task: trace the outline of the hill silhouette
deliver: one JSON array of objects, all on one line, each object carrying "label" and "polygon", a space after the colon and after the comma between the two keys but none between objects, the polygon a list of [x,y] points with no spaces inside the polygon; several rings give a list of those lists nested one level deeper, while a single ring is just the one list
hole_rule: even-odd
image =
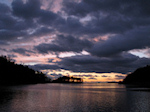
[{"label": "hill silhouette", "polygon": [[30,84],[43,83],[50,82],[50,79],[47,78],[46,75],[41,72],[37,71],[35,71],[32,69],[31,69],[27,66],[19,64],[17,64],[9,58],[5,56],[0,56],[0,85],[8,85],[25,84]]},{"label": "hill silhouette", "polygon": [[127,75],[127,76],[123,81],[122,83],[125,84],[131,84],[146,85],[150,85],[150,66],[147,65],[146,67],[139,68],[132,73]]}]

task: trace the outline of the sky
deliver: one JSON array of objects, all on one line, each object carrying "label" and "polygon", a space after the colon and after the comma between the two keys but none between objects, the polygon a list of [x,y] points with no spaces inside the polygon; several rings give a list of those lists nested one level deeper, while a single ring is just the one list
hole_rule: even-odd
[{"label": "sky", "polygon": [[67,76],[72,76],[81,77],[86,82],[97,82],[116,81],[120,81],[124,79],[126,75],[143,66],[150,65],[150,0],[141,0],[0,0],[0,55],[4,55],[8,56],[16,61],[16,63],[27,65],[32,68],[43,72],[53,79],[64,75]]}]

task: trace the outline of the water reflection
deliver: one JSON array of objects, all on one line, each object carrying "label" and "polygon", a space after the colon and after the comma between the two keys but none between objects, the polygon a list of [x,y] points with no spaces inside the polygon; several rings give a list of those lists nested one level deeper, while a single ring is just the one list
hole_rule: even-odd
[{"label": "water reflection", "polygon": [[83,84],[42,84],[23,86],[1,87],[0,88],[0,112],[78,112],[99,112],[97,111],[104,112],[127,112],[127,111],[131,112],[144,111],[142,112],[150,111],[150,106],[149,108],[150,100],[149,102],[150,96],[150,92],[140,91],[133,91],[133,88],[127,88],[123,85],[113,84],[108,83],[104,84],[93,84],[85,83]]},{"label": "water reflection", "polygon": [[127,90],[126,95],[126,100],[128,105],[127,106],[131,112],[138,112],[138,111],[142,112],[146,112],[150,111],[150,106],[149,108],[150,103],[149,98],[150,100],[150,91],[149,93],[150,88],[145,88],[137,86],[130,85],[126,85]]}]

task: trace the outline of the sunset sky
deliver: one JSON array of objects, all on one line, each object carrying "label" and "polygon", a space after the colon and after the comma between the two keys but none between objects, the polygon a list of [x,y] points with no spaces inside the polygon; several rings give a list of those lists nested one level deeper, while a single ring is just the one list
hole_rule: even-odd
[{"label": "sunset sky", "polygon": [[5,55],[10,57],[16,61],[16,63],[27,65],[36,70],[40,70],[45,73],[50,77],[54,79],[63,75],[75,76],[83,78],[85,82],[94,82],[117,81],[123,80],[127,73],[132,72],[138,68],[143,66],[150,65],[150,0],[77,0],[0,0],[0,55]]}]

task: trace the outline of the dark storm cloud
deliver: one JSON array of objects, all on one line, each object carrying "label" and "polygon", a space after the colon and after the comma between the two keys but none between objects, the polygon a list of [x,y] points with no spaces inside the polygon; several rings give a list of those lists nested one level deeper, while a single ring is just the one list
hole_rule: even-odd
[{"label": "dark storm cloud", "polygon": [[37,24],[52,25],[52,23],[55,23],[55,21],[61,21],[61,17],[51,11],[49,11],[41,9],[41,7],[42,5],[40,0],[27,0],[26,4],[25,2],[24,4],[23,1],[19,0],[14,0],[13,4],[12,2],[13,14],[24,19],[30,19],[34,21],[37,21]]},{"label": "dark storm cloud", "polygon": [[9,7],[7,5],[3,4],[0,3],[0,13],[1,11],[0,16],[0,39],[3,40],[7,40],[8,38],[8,40],[20,35],[22,32],[16,32],[13,30],[11,29],[14,28],[16,21],[15,20],[11,15],[11,11]]},{"label": "dark storm cloud", "polygon": [[29,35],[32,36],[39,36],[37,37],[42,36],[47,36],[45,35],[49,34],[54,31],[53,29],[45,27],[40,27],[42,28],[39,28],[32,33],[32,34]]},{"label": "dark storm cloud", "polygon": [[89,41],[85,39],[83,40],[76,38],[72,36],[68,36],[58,35],[57,38],[50,43],[44,43],[40,44],[37,46],[35,46],[35,49],[38,50],[39,53],[43,53],[54,52],[67,52],[71,51],[76,52],[80,52],[85,49],[90,48],[92,46],[92,42]]},{"label": "dark storm cloud", "polygon": [[[38,0],[26,0],[28,1],[24,2],[21,0],[14,0],[12,3],[12,9],[5,5],[1,7],[0,11],[1,10],[6,13],[1,14],[0,18],[2,18],[0,27],[2,27],[1,38],[6,39],[15,39],[19,36],[24,36],[27,40],[27,37],[38,36],[36,37],[43,35],[48,34],[53,31],[55,31],[67,33],[80,36],[83,35],[90,36],[88,37],[93,37],[92,34],[101,35],[107,34],[110,33],[121,33],[135,28],[139,26],[146,26],[150,24],[149,18],[149,14],[147,10],[149,10],[148,6],[149,2],[145,3],[138,1],[118,1],[107,0],[109,1],[96,1],[84,0],[80,2],[66,1],[63,2],[63,9],[67,14],[68,12],[68,18],[67,16],[65,20],[57,13],[52,12],[47,10],[41,9],[42,3],[42,1]],[[92,19],[87,22],[85,23],[87,24],[82,24],[80,21],[80,17],[82,15],[89,15],[89,13]],[[32,36],[30,33],[28,30],[32,30],[30,29],[35,30]],[[135,10],[128,11],[134,6],[136,5]],[[41,30],[36,29],[40,27],[43,26]],[[139,15],[138,17],[132,16],[134,15]],[[73,17],[75,16],[73,15],[78,16],[80,16],[79,17]],[[133,13],[133,15],[131,14],[127,14],[129,13]]]},{"label": "dark storm cloud", "polygon": [[110,0],[104,1],[106,0],[81,0],[81,2],[69,1],[64,0],[63,3],[63,9],[67,14],[71,15],[84,16],[90,13],[101,12],[99,11],[106,13],[112,13],[110,14],[118,13],[130,16],[137,16],[141,15],[145,16],[149,15],[150,7],[149,9],[150,1],[133,0],[132,1],[128,0]]},{"label": "dark storm cloud", "polygon": [[33,51],[27,50],[23,48],[19,48],[15,49],[10,50],[15,53],[22,54],[20,55],[30,56],[30,53],[35,53]]},{"label": "dark storm cloud", "polygon": [[28,34],[27,33],[26,31],[23,31],[23,29],[27,29],[28,26],[29,28],[29,23],[31,27],[32,25],[32,23],[26,22],[25,24],[25,22],[21,20],[17,20],[12,14],[12,10],[6,5],[4,4],[0,4],[0,13],[1,11],[0,16],[0,40],[4,40],[8,41],[12,40],[11,41],[15,39],[20,36],[24,36]]},{"label": "dark storm cloud", "polygon": [[[61,69],[70,70],[76,72],[95,72],[99,73],[108,72],[113,72],[126,73],[134,70],[139,67],[149,64],[150,59],[146,58],[140,58],[131,54],[127,53],[131,50],[142,49],[150,47],[150,12],[150,1],[148,0],[145,1],[139,0],[81,0],[80,2],[76,2],[71,0],[63,0],[62,7],[60,11],[56,13],[52,11],[45,9],[41,8],[43,4],[43,0],[26,0],[26,3],[22,0],[13,0],[11,6],[8,6],[5,4],[0,3],[0,45],[3,46],[9,45],[13,46],[12,43],[15,45],[21,41],[25,43],[30,40],[31,43],[36,37],[37,41],[41,36],[45,36],[56,33],[57,37],[54,37],[52,43],[42,43],[43,41],[38,45],[33,47],[32,45],[29,47],[32,47],[40,53],[46,54],[50,52],[54,53],[67,52],[80,52],[84,50],[90,53],[90,55],[85,55],[75,56],[64,58],[59,62],[55,62],[56,65],[36,65],[33,67],[40,69]],[[11,54],[12,52],[28,56],[32,55],[33,51],[21,48],[13,49],[12,47]],[[95,38],[101,36],[105,36],[110,35],[108,39],[102,41],[96,42],[89,41]],[[5,49],[6,53],[10,50]]]},{"label": "dark storm cloud", "polygon": [[0,45],[10,45],[8,43],[4,41],[0,41]]},{"label": "dark storm cloud", "polygon": [[[37,25],[41,25],[52,26],[52,23],[55,23],[56,20],[59,24],[59,19],[61,22],[61,18],[60,16],[56,14],[51,11],[41,9],[41,7],[42,5],[40,0],[27,0],[26,4],[25,2],[24,4],[23,1],[19,0],[14,0],[13,4],[12,2],[13,13],[15,16],[20,17],[25,20],[28,21],[26,20],[30,21],[29,20],[36,24]],[[44,34],[44,31],[43,32]]]},{"label": "dark storm cloud", "polygon": [[149,31],[150,27],[145,27],[143,28],[135,29],[128,32],[123,35],[117,35],[109,38],[108,40],[101,42],[96,43],[92,49],[88,51],[92,54],[98,56],[109,56],[113,55],[118,54],[124,51],[127,51],[135,49],[141,49],[145,48],[150,47],[150,33]]},{"label": "dark storm cloud", "polygon": [[150,6],[150,1],[132,0],[133,1],[127,0],[106,0],[108,1],[100,0],[81,0],[81,2],[69,1],[64,0],[63,3],[63,10],[69,15],[77,16],[78,17],[82,17],[91,16],[92,18],[91,20],[86,23],[88,24],[83,27],[82,28],[82,32],[91,33],[101,34],[114,33],[119,33],[119,34],[130,30],[140,26],[145,26],[150,25],[150,15],[149,10],[150,12],[149,4]]},{"label": "dark storm cloud", "polygon": [[53,70],[58,70],[62,68],[57,65],[53,65],[45,64],[37,64],[35,65],[32,65],[28,66],[36,70],[48,70],[46,69],[50,70],[48,69]]},{"label": "dark storm cloud", "polygon": [[10,8],[6,5],[2,3],[0,3],[0,10],[1,14],[4,13],[9,13],[10,12]]},{"label": "dark storm cloud", "polygon": [[58,30],[58,31],[70,34],[76,35],[80,35],[86,33],[87,29],[87,28],[84,27],[80,21],[79,18],[69,17],[66,18],[68,19],[61,21],[62,22],[58,24],[54,24],[57,26],[55,26]]},{"label": "dark storm cloud", "polygon": [[[63,33],[67,33],[80,36],[85,35],[90,37],[94,37],[93,34],[102,35],[112,33],[122,33],[140,26],[147,26],[150,24],[149,17],[149,1],[143,2],[139,0],[128,1],[128,0],[119,1],[119,0],[114,1],[110,0],[105,1],[101,0],[93,0],[95,1],[88,0],[84,0],[80,2],[76,3],[78,2],[68,1],[64,0],[63,5],[63,11],[65,11],[68,15],[65,20],[59,13],[54,13],[54,12],[42,9],[41,10],[42,2],[43,1],[37,0],[26,0],[28,1],[24,2],[21,0],[14,0],[11,5],[12,5],[12,8],[9,8],[8,6],[4,4],[0,4],[1,6],[0,10],[2,11],[0,18],[0,26],[2,29],[0,36],[3,39],[15,39],[19,36],[24,36],[27,40],[27,37],[38,36],[36,37],[46,34],[50,33],[52,30],[57,31]],[[91,18],[92,19],[85,23],[87,24],[82,24],[80,20],[80,18],[88,14]],[[41,33],[39,35],[37,28],[41,27],[42,25],[45,30],[40,30]],[[29,35],[30,32],[27,30],[32,30],[30,29],[35,30],[33,35]]]},{"label": "dark storm cloud", "polygon": [[127,53],[121,53],[123,54],[116,56],[118,55],[111,57],[96,57],[88,55],[72,56],[73,57],[63,58],[61,59],[63,60],[57,63],[64,69],[69,70],[76,72],[89,72],[106,73],[114,72],[119,73],[127,73],[135,70],[136,68],[144,66],[148,64],[150,64],[150,59],[146,58],[140,58],[131,54]]},{"label": "dark storm cloud", "polygon": [[27,2],[25,3],[21,0],[14,0],[12,3],[13,13],[17,16],[25,18],[31,18],[39,16],[38,15],[39,10],[40,12],[40,7],[41,5],[40,0],[27,0]]},{"label": "dark storm cloud", "polygon": [[[91,15],[92,19],[88,21],[84,28],[88,25],[87,32],[93,33],[91,34],[98,33],[99,35],[104,34],[117,34],[114,36],[110,36],[108,40],[100,42],[97,42],[92,49],[88,50],[91,54],[96,56],[103,57],[108,57],[112,58],[112,56],[118,55],[122,53],[123,52],[127,52],[134,49],[141,49],[150,47],[150,39],[149,35],[150,23],[150,12],[149,14],[150,9],[149,7],[150,1],[142,2],[144,1],[136,0],[131,1],[125,0],[121,1],[119,0],[113,1],[115,0],[106,0],[108,1],[100,0],[93,0],[95,1],[87,0],[83,0],[80,2],[71,2],[73,1],[68,2],[64,0],[63,5],[64,5],[63,10],[69,15],[71,15],[79,17],[85,17]],[[143,59],[140,60],[143,61]]]},{"label": "dark storm cloud", "polygon": [[11,54],[9,55],[8,56],[8,57],[13,58],[17,57],[17,55]]},{"label": "dark storm cloud", "polygon": [[16,38],[21,36],[27,33],[23,32],[21,32],[9,30],[1,30],[0,33],[0,39],[4,41],[5,40],[10,41],[16,39]]},{"label": "dark storm cloud", "polygon": [[60,16],[56,14],[51,11],[49,11],[41,9],[41,7],[42,5],[40,0],[28,0],[25,2],[24,2],[21,0],[14,0],[11,5],[12,5],[12,8],[4,4],[0,3],[0,9],[1,13],[0,14],[0,40],[11,41],[16,41],[18,37],[24,37],[19,41],[24,41],[25,38],[26,42],[28,40],[32,40],[33,36],[35,38],[45,35],[46,35],[54,31],[55,28],[51,28],[58,25],[55,24],[58,24],[64,21]]},{"label": "dark storm cloud", "polygon": [[1,30],[10,31],[8,30],[13,31],[19,31],[17,30],[22,31],[20,30],[25,30],[30,27],[31,29],[33,25],[33,22],[30,20],[24,20],[17,18],[19,17],[13,16],[12,11],[7,5],[3,4],[0,3],[0,8],[1,6],[0,10],[1,14],[0,12],[0,28]]},{"label": "dark storm cloud", "polygon": [[10,15],[11,10],[10,9],[7,5],[3,4],[0,3],[0,13],[1,11],[0,16],[0,29],[5,28],[7,28],[8,27],[9,29],[9,26],[14,24],[14,20]]},{"label": "dark storm cloud", "polygon": [[3,39],[8,40],[13,39],[19,36],[24,36],[28,35],[28,32],[26,31],[28,28],[32,28],[36,26],[32,20],[24,20],[17,17],[12,14],[13,9],[10,9],[10,7],[4,4],[1,4],[0,2],[0,12],[1,10],[0,17],[0,39]]}]

